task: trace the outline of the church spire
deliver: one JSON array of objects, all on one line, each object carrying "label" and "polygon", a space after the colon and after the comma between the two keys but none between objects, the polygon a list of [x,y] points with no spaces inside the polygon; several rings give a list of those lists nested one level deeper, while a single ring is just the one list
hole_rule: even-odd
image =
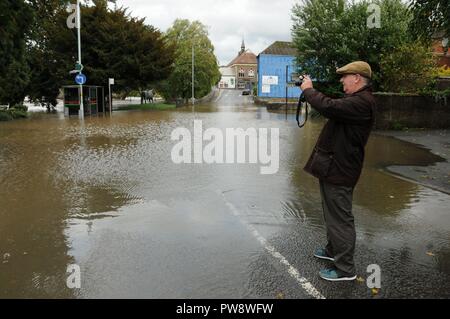
[{"label": "church spire", "polygon": [[245,47],[244,38],[242,41],[241,48],[241,52],[240,50],[239,55],[243,54],[245,51]]}]

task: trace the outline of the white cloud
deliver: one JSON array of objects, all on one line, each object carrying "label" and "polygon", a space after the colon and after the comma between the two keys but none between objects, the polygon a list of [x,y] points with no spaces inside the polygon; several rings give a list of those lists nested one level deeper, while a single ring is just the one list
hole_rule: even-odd
[{"label": "white cloud", "polygon": [[179,18],[193,20],[198,20],[209,27],[210,38],[215,48],[215,52],[221,65],[230,63],[240,49],[242,38],[245,39],[246,48],[258,54],[276,40],[287,41],[291,40],[291,9],[296,0],[231,0],[227,1],[221,0],[193,0],[189,1],[177,0],[118,0],[117,5],[128,7],[132,16],[145,17],[146,23],[165,31],[171,26],[175,19]]}]

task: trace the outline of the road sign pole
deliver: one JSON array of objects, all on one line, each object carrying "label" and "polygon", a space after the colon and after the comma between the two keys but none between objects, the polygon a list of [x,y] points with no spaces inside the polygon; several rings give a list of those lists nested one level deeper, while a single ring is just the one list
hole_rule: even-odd
[{"label": "road sign pole", "polygon": [[[77,29],[78,45],[78,62],[81,66],[82,63],[81,58],[81,31],[80,33],[81,25],[81,21],[80,4],[80,0],[77,0],[77,6],[76,25]],[[80,107],[79,116],[82,120],[84,117],[84,113],[83,92],[83,86],[81,83],[79,86],[80,95],[79,93],[80,99]],[[79,73],[81,74],[81,69]]]}]

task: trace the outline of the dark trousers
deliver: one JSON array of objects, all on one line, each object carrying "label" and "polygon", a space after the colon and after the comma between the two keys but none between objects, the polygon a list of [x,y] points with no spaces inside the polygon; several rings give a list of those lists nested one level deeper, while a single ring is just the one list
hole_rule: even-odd
[{"label": "dark trousers", "polygon": [[352,213],[352,203],[353,187],[341,186],[328,183],[320,180],[320,188],[324,218],[326,226],[327,236],[327,240],[326,251],[328,255],[334,257],[335,266],[340,275],[354,275],[356,272],[353,258],[355,249],[356,234],[354,222],[354,217]]}]

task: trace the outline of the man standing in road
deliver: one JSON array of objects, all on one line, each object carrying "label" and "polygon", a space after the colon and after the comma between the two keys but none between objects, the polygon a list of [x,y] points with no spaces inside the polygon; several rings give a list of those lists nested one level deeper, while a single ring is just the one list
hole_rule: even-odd
[{"label": "man standing in road", "polygon": [[342,75],[340,81],[343,85],[345,97],[338,99],[331,99],[313,88],[312,80],[306,75],[301,86],[307,102],[328,120],[321,132],[315,147],[304,169],[311,174],[319,179],[321,198],[327,234],[327,246],[319,249],[313,255],[318,258],[333,261],[335,267],[319,271],[321,278],[331,281],[356,280],[356,271],[354,261],[354,256],[356,236],[352,206],[353,191],[361,173],[364,157],[364,149],[373,125],[376,103],[371,91],[370,84],[372,73],[370,66],[366,62],[356,61],[337,69],[337,73]]}]

